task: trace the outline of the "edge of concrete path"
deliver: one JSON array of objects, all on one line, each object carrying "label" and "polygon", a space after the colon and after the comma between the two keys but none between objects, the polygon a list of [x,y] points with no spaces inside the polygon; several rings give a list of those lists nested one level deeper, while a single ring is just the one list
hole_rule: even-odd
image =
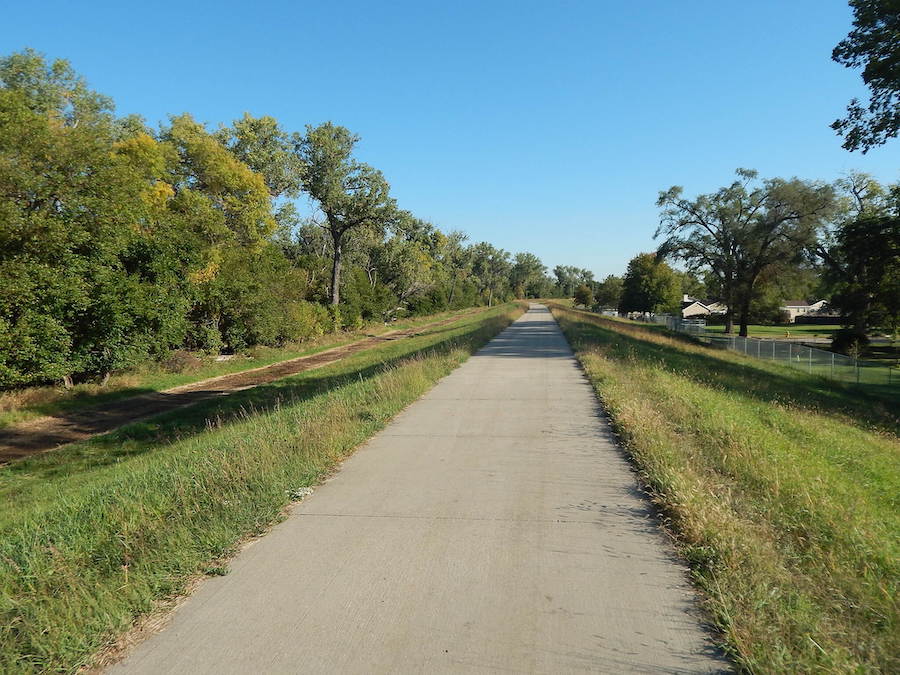
[{"label": "edge of concrete path", "polygon": [[[696,619],[701,630],[706,636],[713,651],[712,656],[728,667],[721,672],[736,672],[736,664],[723,647],[724,637],[721,629],[716,626],[709,611],[705,605],[706,595],[696,584],[690,573],[691,569],[690,564],[680,551],[678,534],[669,526],[670,520],[653,496],[653,492],[644,477],[633,454],[622,436],[617,430],[617,424],[605,405],[602,397],[588,376],[583,364],[560,326],[561,331],[579,371],[591,389],[597,404],[598,417],[604,422],[604,433],[626,462],[635,482],[635,490],[641,500],[645,502],[652,517],[666,553],[679,568],[687,586],[691,590],[690,615]],[[559,324],[550,307],[545,305],[538,305],[546,308],[555,322]]]}]

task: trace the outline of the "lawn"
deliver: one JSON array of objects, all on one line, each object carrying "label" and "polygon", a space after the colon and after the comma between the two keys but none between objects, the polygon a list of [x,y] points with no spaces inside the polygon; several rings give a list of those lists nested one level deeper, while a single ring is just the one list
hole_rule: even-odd
[{"label": "lawn", "polygon": [[900,453],[896,399],[868,393],[743,355],[706,348],[683,336],[673,336],[563,308],[553,309],[632,459],[703,594],[705,606],[726,650],[744,670],[755,672],[900,672],[900,613],[897,602],[900,577]]},{"label": "lawn", "polygon": [[165,609],[199,575],[227,572],[227,559],[245,539],[261,533],[282,516],[291,499],[322,479],[338,462],[521,313],[517,305],[504,305],[353,355],[337,363],[121,429],[116,432],[0,468],[0,642],[0,672],[71,672],[91,664],[140,618]]},{"label": "lawn", "polygon": [[59,385],[37,386],[0,391],[0,427],[46,415],[79,409],[153,391],[159,391],[210,378],[256,368],[338,347],[371,335],[414,327],[472,311],[467,309],[398,321],[391,324],[375,323],[357,331],[330,333],[302,343],[286,345],[282,347],[254,347],[228,361],[214,361],[206,358],[201,365],[186,372],[168,372],[161,363],[150,363],[138,368],[114,374],[105,386],[90,382],[76,385],[68,390]]},{"label": "lawn", "polygon": [[[819,325],[797,324],[781,324],[779,325],[748,325],[748,332],[750,337],[782,338],[831,338],[833,333],[840,329],[841,325]],[[724,333],[724,325],[706,325],[706,331]]]}]

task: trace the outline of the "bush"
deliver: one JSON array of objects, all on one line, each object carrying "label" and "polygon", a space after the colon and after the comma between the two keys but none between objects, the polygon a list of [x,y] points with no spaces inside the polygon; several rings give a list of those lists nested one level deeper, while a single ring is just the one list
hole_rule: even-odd
[{"label": "bush", "polygon": [[848,328],[844,328],[836,332],[831,345],[832,350],[836,352],[856,357],[869,345],[869,339],[866,335],[854,331]]},{"label": "bush", "polygon": [[172,352],[169,356],[162,361],[162,366],[167,372],[176,374],[193,372],[199,369],[202,364],[202,360],[194,354],[185,350],[177,350]]}]

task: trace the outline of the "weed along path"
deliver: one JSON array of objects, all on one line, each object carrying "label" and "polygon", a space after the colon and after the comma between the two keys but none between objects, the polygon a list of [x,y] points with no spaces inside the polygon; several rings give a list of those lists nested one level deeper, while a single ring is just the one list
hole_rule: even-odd
[{"label": "weed along path", "polygon": [[696,613],[692,591],[630,469],[599,412],[595,397],[555,321],[543,306],[534,307],[393,421],[345,463],[338,473],[292,510],[287,519],[235,557],[227,575],[206,580],[172,615],[166,627],[131,649],[110,673],[266,673],[523,672],[715,672],[729,669],[712,647]]},{"label": "weed along path", "polygon": [[191,383],[163,391],[146,393],[113,402],[50,416],[42,417],[0,429],[0,463],[11,461],[114,430],[121,426],[203,401],[275,381],[285,377],[328,365],[355,353],[372,348],[387,341],[410,337],[459,321],[473,312],[469,312],[405,330],[393,331],[304,356],[253,369]]}]

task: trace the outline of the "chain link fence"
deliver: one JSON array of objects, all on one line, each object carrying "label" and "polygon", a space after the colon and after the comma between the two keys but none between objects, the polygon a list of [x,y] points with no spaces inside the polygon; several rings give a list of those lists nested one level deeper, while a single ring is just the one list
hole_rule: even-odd
[{"label": "chain link fence", "polygon": [[650,318],[651,322],[664,325],[671,330],[694,335],[703,342],[758,358],[780,363],[813,374],[844,382],[865,385],[879,385],[900,392],[900,370],[892,366],[862,360],[801,344],[797,342],[772,339],[751,338],[707,332],[705,320],[685,319],[668,315],[656,315]]}]

